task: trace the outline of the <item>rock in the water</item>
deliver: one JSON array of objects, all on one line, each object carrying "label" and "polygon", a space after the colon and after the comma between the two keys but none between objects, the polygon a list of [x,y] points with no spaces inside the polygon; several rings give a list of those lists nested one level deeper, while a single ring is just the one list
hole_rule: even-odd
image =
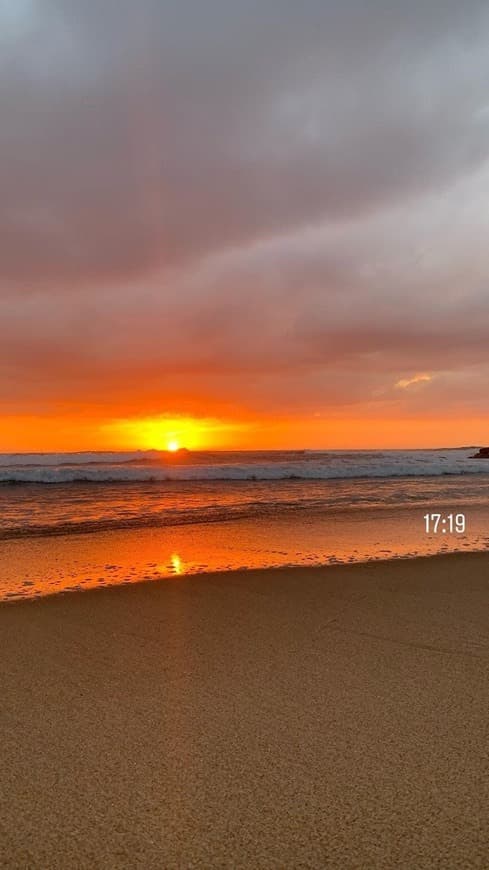
[{"label": "rock in the water", "polygon": [[489,459],[489,447],[484,447],[480,448],[478,453],[473,456],[472,458],[478,458]]}]

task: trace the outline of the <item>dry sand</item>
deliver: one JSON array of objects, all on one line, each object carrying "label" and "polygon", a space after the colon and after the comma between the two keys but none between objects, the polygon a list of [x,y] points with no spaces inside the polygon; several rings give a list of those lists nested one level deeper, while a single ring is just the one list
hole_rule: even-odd
[{"label": "dry sand", "polygon": [[297,569],[199,576],[0,605],[0,866],[11,868],[195,868],[414,868],[489,868],[489,554],[461,555],[323,569]]}]

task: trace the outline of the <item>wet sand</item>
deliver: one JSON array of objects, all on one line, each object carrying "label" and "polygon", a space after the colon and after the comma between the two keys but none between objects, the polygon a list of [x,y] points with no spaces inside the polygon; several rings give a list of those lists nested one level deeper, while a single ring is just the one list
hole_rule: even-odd
[{"label": "wet sand", "polygon": [[154,580],[180,575],[290,567],[306,567],[358,563],[402,557],[414,557],[447,553],[483,551],[489,549],[489,506],[472,505],[465,508],[468,531],[464,534],[425,534],[424,509],[344,510],[335,514],[307,509],[276,514],[265,522],[259,517],[222,522],[194,523],[179,526],[120,529],[81,534],[25,536],[0,541],[0,600],[26,599],[64,591],[85,590],[103,586]]},{"label": "wet sand", "polygon": [[302,568],[201,575],[0,604],[0,866],[11,868],[336,868],[486,868],[489,851],[489,554],[482,553],[321,568]]}]

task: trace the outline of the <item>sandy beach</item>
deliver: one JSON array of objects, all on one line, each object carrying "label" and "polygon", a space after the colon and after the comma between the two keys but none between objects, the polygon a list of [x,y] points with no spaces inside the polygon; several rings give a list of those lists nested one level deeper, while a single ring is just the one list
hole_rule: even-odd
[{"label": "sandy beach", "polygon": [[347,868],[485,868],[489,851],[489,700],[489,554],[478,553],[324,568],[305,568],[210,574],[0,604],[1,667],[0,676],[0,866],[11,868]]}]

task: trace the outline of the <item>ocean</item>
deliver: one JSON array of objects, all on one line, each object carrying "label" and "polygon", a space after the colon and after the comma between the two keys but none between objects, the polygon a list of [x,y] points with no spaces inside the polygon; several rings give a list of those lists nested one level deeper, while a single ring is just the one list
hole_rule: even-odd
[{"label": "ocean", "polygon": [[[0,597],[30,597],[48,592],[207,571],[309,564],[331,564],[459,550],[485,550],[489,543],[489,462],[472,458],[477,448],[435,450],[208,452],[170,454],[153,451],[106,453],[0,454]],[[426,534],[423,519],[426,512],[465,513],[465,534]]]}]

